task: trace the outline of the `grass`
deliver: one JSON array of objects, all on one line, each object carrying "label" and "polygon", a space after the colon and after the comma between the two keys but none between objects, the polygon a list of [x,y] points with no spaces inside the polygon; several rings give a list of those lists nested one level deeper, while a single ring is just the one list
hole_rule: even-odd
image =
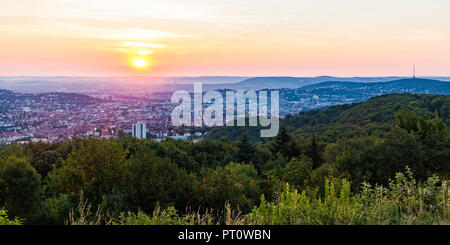
[{"label": "grass", "polygon": [[312,225],[395,225],[404,224],[408,225],[423,224],[448,224],[450,217],[450,203],[448,181],[441,181],[436,177],[429,178],[426,182],[417,184],[408,170],[406,175],[398,173],[395,179],[387,187],[375,186],[365,183],[362,192],[354,195],[350,191],[350,185],[348,181],[335,179],[327,180],[325,184],[325,194],[323,198],[308,195],[306,191],[299,192],[286,185],[285,190],[275,202],[267,203],[262,196],[260,205],[256,207],[245,217],[250,220],[249,224],[262,225]]}]

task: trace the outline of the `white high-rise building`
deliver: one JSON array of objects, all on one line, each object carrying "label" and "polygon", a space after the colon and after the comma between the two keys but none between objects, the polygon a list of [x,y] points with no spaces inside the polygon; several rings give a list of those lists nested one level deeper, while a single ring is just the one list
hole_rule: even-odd
[{"label": "white high-rise building", "polygon": [[142,139],[146,139],[146,124],[142,122],[138,122],[137,124],[133,124],[132,131],[132,137],[135,138]]}]

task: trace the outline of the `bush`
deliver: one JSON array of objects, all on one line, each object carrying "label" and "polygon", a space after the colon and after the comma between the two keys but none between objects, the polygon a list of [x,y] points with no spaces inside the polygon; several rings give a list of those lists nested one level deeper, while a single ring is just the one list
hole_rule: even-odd
[{"label": "bush", "polygon": [[8,218],[7,211],[5,210],[0,210],[0,225],[22,225],[22,220],[18,219],[19,218],[10,219]]}]

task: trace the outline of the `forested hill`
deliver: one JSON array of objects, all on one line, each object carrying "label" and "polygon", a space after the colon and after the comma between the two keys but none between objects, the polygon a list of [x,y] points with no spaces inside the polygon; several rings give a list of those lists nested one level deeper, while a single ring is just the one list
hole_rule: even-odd
[{"label": "forested hill", "polygon": [[387,91],[396,92],[407,91],[413,93],[422,93],[426,92],[430,94],[450,94],[450,83],[437,80],[417,78],[411,79],[405,79],[395,80],[387,82],[357,82],[335,81],[330,81],[309,85],[299,88],[299,90],[333,89],[334,91],[347,90],[353,90],[353,92],[363,93],[372,90],[382,92]]},{"label": "forested hill", "polygon": [[[286,126],[290,131],[295,132],[300,135],[320,134],[330,142],[342,137],[357,137],[363,135],[375,135],[380,136],[390,129],[396,112],[403,109],[414,111],[416,115],[428,119],[435,118],[435,112],[437,112],[440,118],[448,125],[450,125],[450,95],[407,94],[390,94],[374,97],[364,102],[352,104],[334,106],[329,108],[309,111],[292,116],[288,116],[280,121],[280,126]],[[208,137],[212,139],[218,139],[225,136],[232,140],[237,140],[243,131],[248,131],[251,140],[256,141],[262,140],[259,136],[260,127],[221,127],[213,130]]]},{"label": "forested hill", "polygon": [[426,118],[430,118],[434,116],[435,110],[443,120],[449,122],[450,112],[450,95],[428,95],[406,94],[390,94],[371,98],[364,102],[347,105],[334,106],[327,109],[309,111],[293,116],[288,116],[284,121],[287,126],[299,128],[305,125],[313,126],[318,124],[341,123],[346,123],[357,124],[361,126],[371,123],[381,123],[392,122],[395,112],[401,109],[416,111],[418,115]]}]

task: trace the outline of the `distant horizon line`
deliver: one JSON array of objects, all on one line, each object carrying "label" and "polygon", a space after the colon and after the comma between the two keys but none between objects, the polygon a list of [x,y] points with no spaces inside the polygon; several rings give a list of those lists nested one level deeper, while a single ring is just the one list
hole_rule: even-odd
[{"label": "distant horizon line", "polygon": [[[281,77],[304,78],[332,77],[339,78],[361,78],[396,77],[404,78],[407,77],[413,77],[410,75],[391,75],[369,76],[345,76],[323,75],[307,76],[285,75],[259,75],[255,76],[237,75],[180,75],[176,76],[170,75],[147,75],[149,76],[141,75],[118,75],[106,76],[88,75],[84,76],[76,75],[0,75],[0,77],[14,78],[15,77],[34,77],[57,78],[127,78],[131,77],[152,78],[197,78],[220,77],[237,77],[246,78]],[[415,78],[427,78],[432,77],[436,78],[440,77],[445,78],[450,78],[450,74],[448,75],[416,75]]]}]

